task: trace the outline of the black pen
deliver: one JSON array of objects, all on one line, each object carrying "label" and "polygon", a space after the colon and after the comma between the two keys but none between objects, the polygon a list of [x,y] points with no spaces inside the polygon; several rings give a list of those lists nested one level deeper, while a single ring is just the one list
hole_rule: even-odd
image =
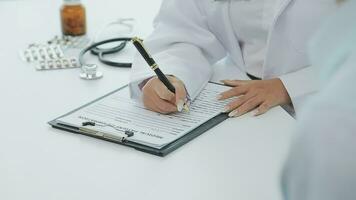
[{"label": "black pen", "polygon": [[[135,38],[132,38],[132,42],[138,51],[150,67],[156,74],[159,80],[166,86],[168,90],[175,94],[175,88],[172,84],[164,74],[159,68],[159,67],[157,64],[148,52],[143,45],[143,40],[137,37],[133,37]],[[182,104],[184,110],[189,111],[188,105],[185,102],[183,106]],[[179,108],[178,109],[180,112]]]}]

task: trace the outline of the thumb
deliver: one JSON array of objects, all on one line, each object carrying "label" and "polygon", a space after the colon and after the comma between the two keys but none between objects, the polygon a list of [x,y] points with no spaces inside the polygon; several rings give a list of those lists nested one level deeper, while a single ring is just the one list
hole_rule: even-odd
[{"label": "thumb", "polygon": [[185,86],[181,83],[177,83],[179,84],[174,84],[175,88],[175,98],[177,109],[179,112],[182,111],[183,107],[185,103],[187,94],[186,91]]}]

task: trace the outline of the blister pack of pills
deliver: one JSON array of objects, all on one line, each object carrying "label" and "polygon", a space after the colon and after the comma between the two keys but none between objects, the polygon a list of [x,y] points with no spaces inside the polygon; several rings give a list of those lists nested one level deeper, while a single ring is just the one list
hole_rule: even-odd
[{"label": "blister pack of pills", "polygon": [[40,61],[34,65],[37,70],[44,70],[59,69],[76,68],[80,67],[80,64],[79,64],[77,59],[75,58],[57,58],[59,59],[45,60]]},{"label": "blister pack of pills", "polygon": [[40,61],[56,59],[63,58],[64,56],[64,54],[60,46],[58,45],[42,45],[31,44],[28,48],[20,52],[20,55],[23,60],[29,63],[37,62]]},{"label": "blister pack of pills", "polygon": [[58,37],[60,36],[55,36],[54,38],[46,42],[46,44],[31,44],[25,49],[20,51],[20,56],[22,60],[31,65],[35,67],[36,70],[44,70],[63,69],[76,68],[80,67],[80,65],[77,58],[81,49],[85,47],[91,41],[85,36],[78,37],[66,36]]},{"label": "blister pack of pills", "polygon": [[20,51],[20,57],[26,62],[35,67],[36,70],[46,70],[61,69],[76,68],[80,67],[80,65],[77,58],[68,56],[66,56],[62,49],[60,45],[40,45],[32,44],[26,49],[22,51]]},{"label": "blister pack of pills", "polygon": [[84,36],[60,36],[55,36],[55,37],[47,42],[49,44],[56,45],[60,45],[64,50],[69,48],[76,49],[81,49],[85,47],[89,44],[90,40],[88,37]]}]

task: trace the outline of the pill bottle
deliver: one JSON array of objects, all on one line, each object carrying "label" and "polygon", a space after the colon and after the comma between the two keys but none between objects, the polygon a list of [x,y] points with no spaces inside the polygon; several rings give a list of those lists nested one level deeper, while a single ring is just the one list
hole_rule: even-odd
[{"label": "pill bottle", "polygon": [[86,17],[85,8],[82,4],[80,0],[64,0],[60,12],[62,31],[63,35],[78,36],[85,35],[86,33]]}]

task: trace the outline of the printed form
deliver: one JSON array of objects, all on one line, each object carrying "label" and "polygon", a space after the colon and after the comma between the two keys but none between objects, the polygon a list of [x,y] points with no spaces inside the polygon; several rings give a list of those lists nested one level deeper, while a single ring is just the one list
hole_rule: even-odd
[{"label": "printed form", "polygon": [[183,112],[166,115],[153,112],[145,108],[142,102],[130,98],[128,86],[122,89],[59,119],[57,120],[62,123],[78,127],[82,127],[82,123],[88,121],[97,123],[93,130],[100,131],[104,131],[111,134],[121,134],[125,131],[130,131],[134,133],[133,137],[128,137],[127,140],[159,149],[183,136],[203,124],[210,119],[220,114],[224,107],[229,101],[218,101],[216,98],[220,93],[229,89],[231,87],[210,83],[208,83],[195,100],[191,103],[189,112]]}]

